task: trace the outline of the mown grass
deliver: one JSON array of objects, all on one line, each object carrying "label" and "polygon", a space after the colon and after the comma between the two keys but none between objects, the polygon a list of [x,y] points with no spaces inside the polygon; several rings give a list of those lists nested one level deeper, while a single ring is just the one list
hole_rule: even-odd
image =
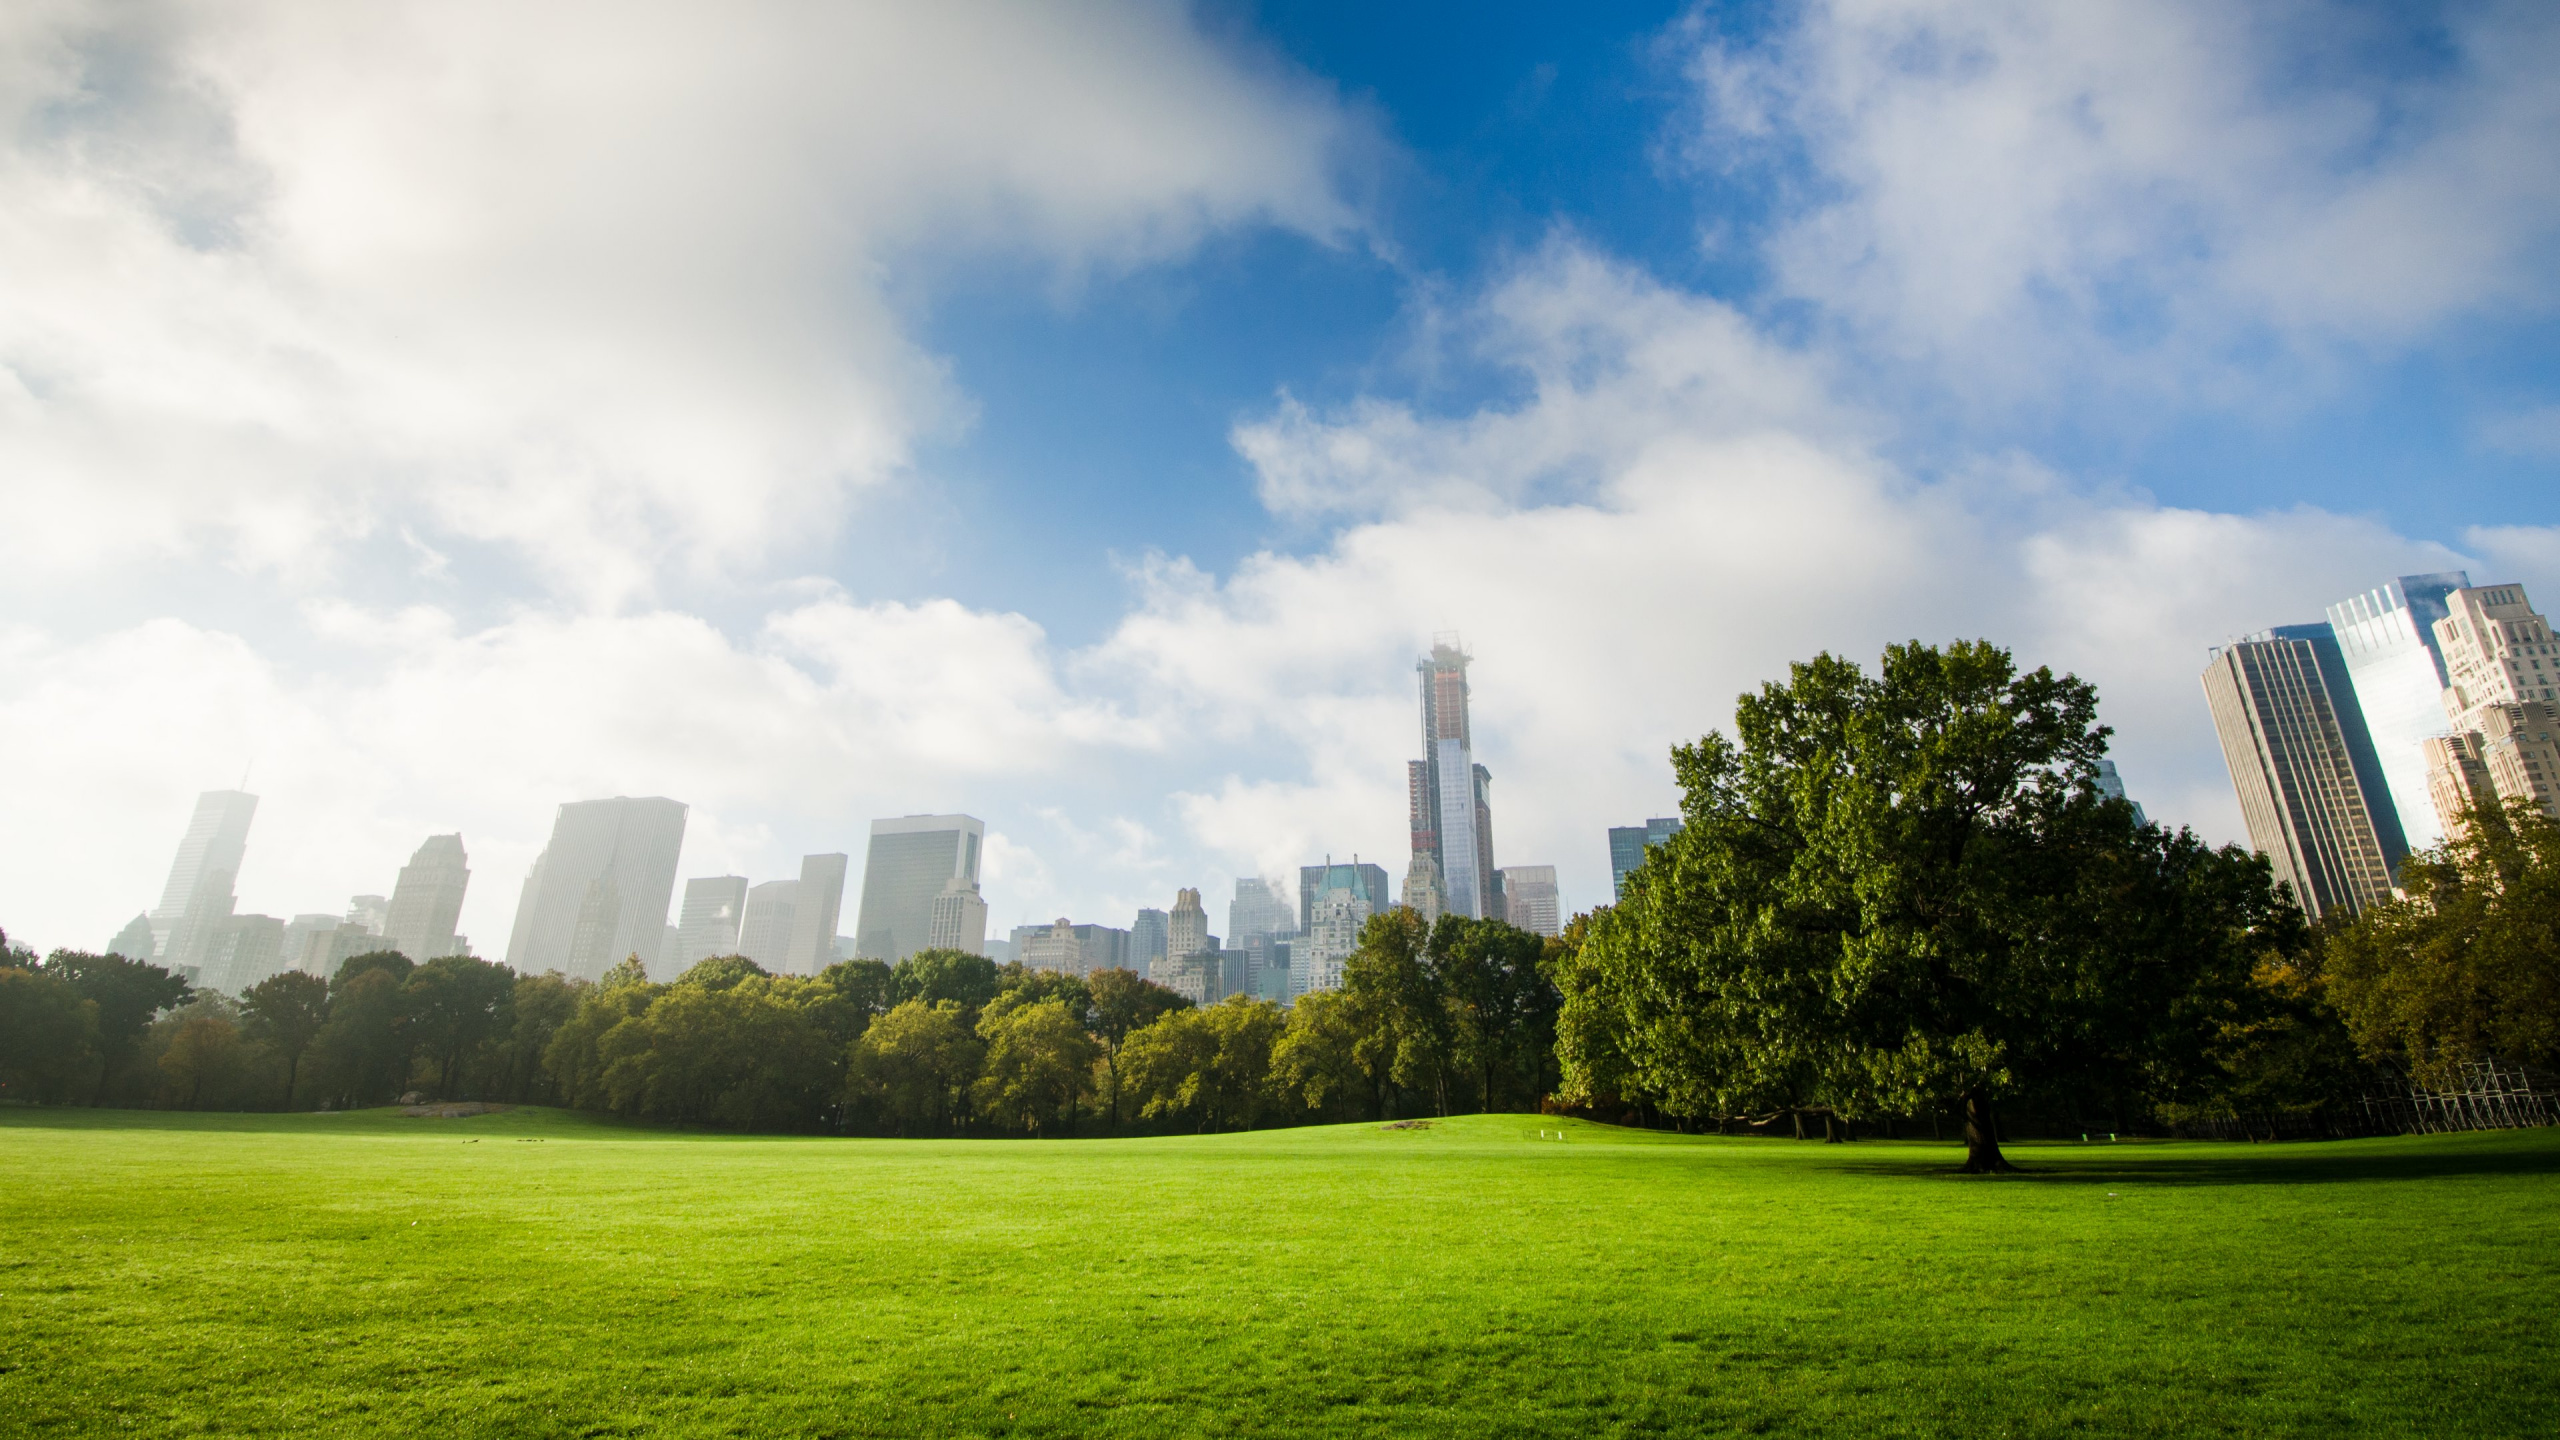
[{"label": "mown grass", "polygon": [[2020,1178],[1954,1177],[1955,1147],[1694,1139],[1630,1132],[1518,1117],[1134,1141],[916,1143],[683,1136],[532,1110],[455,1121],[360,1115],[224,1117],[0,1110],[0,1430],[11,1434],[1464,1435],[2549,1435],[2559,1430],[2560,1134],[2548,1131],[2290,1146],[2148,1145],[2025,1147]]}]

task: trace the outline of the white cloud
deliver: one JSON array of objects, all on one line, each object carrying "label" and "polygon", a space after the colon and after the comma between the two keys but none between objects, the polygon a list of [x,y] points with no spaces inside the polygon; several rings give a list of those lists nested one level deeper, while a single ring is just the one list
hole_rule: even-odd
[{"label": "white cloud", "polygon": [[401,526],[430,564],[445,539],[488,542],[519,556],[557,591],[608,604],[648,594],[659,570],[749,568],[824,540],[857,494],[898,472],[918,437],[965,420],[967,405],[901,328],[889,272],[911,287],[961,259],[1027,263],[1073,277],[1179,255],[1215,227],[1268,222],[1331,238],[1356,226],[1330,176],[1354,130],[1327,93],[1217,51],[1173,8],[976,4],[894,7],[433,4],[377,6],[13,7],[0,35],[0,274],[44,277],[0,292],[0,525],[51,540],[29,563],[72,574],[130,555],[197,553],[308,584],[355,538]]},{"label": "white cloud", "polygon": [[[1806,5],[1775,42],[1744,48],[1702,40],[1695,69],[1706,103],[1696,149],[1715,163],[1803,166],[1767,251],[1781,288],[1818,304],[1867,344],[1949,371],[1949,388],[1991,397],[2046,396],[2060,374],[2133,382],[2216,403],[2247,402],[2285,356],[2314,361],[2335,346],[2402,345],[2484,312],[2548,308],[2560,221],[2560,176],[2548,140],[2560,127],[2560,92],[2548,80],[2560,52],[2560,17],[2541,5],[2464,7],[2418,44],[2380,43],[2377,32],[2418,18],[2338,4],[2261,7],[2117,0],[2061,5],[1900,0],[1834,0]],[[2387,74],[2373,57],[2432,53],[2437,68]]]},{"label": "white cloud", "polygon": [[[1085,663],[1094,675],[1118,673],[1143,708],[1228,734],[1261,764],[1184,787],[1177,803],[1202,848],[1240,870],[1330,851],[1402,860],[1403,761],[1416,751],[1411,659],[1433,630],[1461,629],[1472,652],[1478,756],[1492,769],[1497,862],[1557,864],[1569,904],[1605,899],[1605,829],[1670,807],[1669,746],[1730,722],[1732,699],[1823,648],[1870,662],[1887,642],[1983,636],[2098,683],[2127,780],[2156,816],[2226,841],[2243,835],[2198,686],[2207,647],[2259,626],[2318,618],[2327,603],[2397,573],[2463,563],[2462,557],[2371,523],[2308,509],[2248,516],[2176,509],[2076,486],[2013,458],[1933,481],[1913,478],[1822,426],[1823,406],[1721,405],[1715,380],[1773,362],[1767,342],[1707,303],[1617,305],[1653,293],[1632,275],[1594,284],[1592,256],[1556,250],[1494,292],[1508,304],[1550,304],[1564,322],[1509,336],[1521,370],[1588,377],[1569,385],[1538,384],[1523,403],[1435,421],[1370,403],[1322,417],[1298,407],[1244,432],[1267,480],[1295,493],[1360,495],[1382,517],[1350,528],[1319,555],[1257,557],[1221,583],[1165,565],[1140,610]],[[1549,466],[1576,478],[1570,500],[1513,506],[1520,475]],[[1464,471],[1452,456],[1480,467],[1473,490],[1440,482]],[[1303,757],[1295,767],[1269,760],[1276,745]]]}]

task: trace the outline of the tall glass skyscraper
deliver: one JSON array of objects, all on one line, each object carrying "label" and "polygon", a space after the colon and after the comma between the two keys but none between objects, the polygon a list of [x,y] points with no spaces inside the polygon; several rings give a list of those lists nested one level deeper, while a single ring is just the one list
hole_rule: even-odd
[{"label": "tall glass skyscraper", "polygon": [[204,923],[230,916],[235,903],[233,889],[245,855],[245,843],[258,803],[258,797],[237,790],[202,793],[176,855],[159,904],[148,915],[154,954],[129,958],[146,959],[161,958],[195,965],[195,959],[172,955],[170,943],[192,907]]},{"label": "tall glass skyscraper", "polygon": [[858,956],[894,963],[929,945],[935,901],[953,880],[978,885],[984,822],[965,815],[922,815],[876,820],[872,824],[855,938]]},{"label": "tall glass skyscraper", "polygon": [[2373,803],[2385,792],[2343,659],[2327,624],[2279,627],[2218,649],[2203,676],[2204,688],[2252,841],[2310,917],[2354,912],[2389,895],[2405,847],[2388,805]]},{"label": "tall glass skyscraper", "polygon": [[2470,585],[2466,573],[2458,571],[2406,576],[2328,607],[2328,619],[2376,755],[2387,798],[2408,846],[2430,847],[2443,837],[2430,793],[2426,740],[2448,732],[2441,696],[2450,682],[2434,626],[2448,615],[2447,596]]},{"label": "tall glass skyscraper", "polygon": [[526,877],[505,961],[521,975],[558,970],[573,979],[597,980],[627,956],[637,955],[644,966],[655,966],[663,943],[688,808],[672,799],[616,797],[561,805],[550,842]]},{"label": "tall glass skyscraper", "polygon": [[1608,830],[1614,898],[1622,898],[1625,877],[1641,864],[1648,848],[1665,843],[1683,827],[1679,817],[1648,818],[1641,826],[1612,827]]},{"label": "tall glass skyscraper", "polygon": [[834,961],[834,946],[850,858],[842,852],[804,856],[795,903],[795,917],[788,950],[779,968],[783,972],[815,977]]},{"label": "tall glass skyscraper", "polygon": [[750,882],[743,876],[696,877],[687,881],[677,927],[677,950],[672,956],[662,957],[668,979],[675,978],[692,965],[706,958],[737,953]]},{"label": "tall glass skyscraper", "polygon": [[470,875],[460,834],[428,836],[408,865],[400,871],[386,910],[384,933],[388,946],[419,963],[456,954],[456,931]]},{"label": "tall glass skyscraper", "polygon": [[1418,662],[1424,759],[1409,763],[1409,815],[1413,852],[1430,855],[1439,869],[1443,904],[1449,912],[1476,918],[1500,916],[1489,812],[1489,771],[1473,761],[1467,669],[1470,659],[1453,632],[1435,636],[1430,654]]}]

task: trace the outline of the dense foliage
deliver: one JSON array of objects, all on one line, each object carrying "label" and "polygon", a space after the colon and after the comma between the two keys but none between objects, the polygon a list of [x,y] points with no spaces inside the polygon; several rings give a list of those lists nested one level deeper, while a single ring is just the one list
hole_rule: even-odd
[{"label": "dense foliage", "polygon": [[192,990],[157,965],[63,951],[44,961],[17,951],[0,970],[0,1097],[213,1109],[365,1106],[415,1094],[436,1099],[555,1103],[655,1121],[740,1129],[904,1135],[1109,1133],[1124,1128],[1214,1130],[1390,1114],[1533,1106],[1550,1082],[1552,991],[1540,977],[1541,941],[1507,926],[1450,918],[1428,932],[1409,911],[1374,919],[1343,993],[1310,997],[1293,1012],[1241,997],[1204,1009],[1123,969],[1071,977],[948,950],[925,950],[896,965],[855,960],[810,977],[773,976],[742,956],[706,959],[672,983],[652,983],[634,959],[590,984],[455,956],[416,964],[392,951],[354,957],[328,980],[294,971],[272,977],[236,998]]},{"label": "dense foliage", "polygon": [[1826,654],[1738,702],[1735,739],[1714,733],[1675,752],[1686,827],[1629,877],[1621,904],[1596,914],[1561,961],[1564,1092],[1578,1101],[1638,1100],[1676,1117],[1725,1117],[1757,1110],[1814,1110],[1825,1118],[1907,1114],[1952,1100],[1965,1110],[1970,1169],[2001,1169],[1993,1102],[2021,1094],[2068,1092],[2096,1106],[2199,1099],[2219,1084],[2226,1038],[2262,1004],[2254,973],[2305,949],[2308,933],[2258,857],[2136,822],[2130,806],[2098,794],[2095,769],[2106,742],[2091,686],[2043,669],[2023,673],[1994,645],[1892,646],[1876,675]]},{"label": "dense foliage", "polygon": [[2406,899],[2373,906],[2331,936],[2326,947],[2326,984],[2359,1047],[2371,1059],[2405,1068],[2424,1084],[2451,1087],[2467,1065],[2493,1058],[2560,1067],[2560,823],[2520,801],[2505,809],[2482,807],[2443,847],[2409,857],[2399,873]]}]

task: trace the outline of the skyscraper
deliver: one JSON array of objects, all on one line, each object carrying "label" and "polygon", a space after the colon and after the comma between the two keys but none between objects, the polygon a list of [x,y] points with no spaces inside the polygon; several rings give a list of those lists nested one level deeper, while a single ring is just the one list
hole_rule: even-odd
[{"label": "skyscraper", "polygon": [[1340,890],[1356,894],[1371,915],[1383,910],[1392,903],[1388,879],[1382,867],[1357,861],[1356,855],[1351,863],[1339,864],[1327,860],[1325,864],[1300,867],[1299,930],[1304,933],[1313,919],[1316,905],[1325,892]]},{"label": "skyscraper", "polygon": [[977,885],[984,823],[967,815],[921,815],[877,820],[872,824],[855,938],[858,955],[893,963],[928,946],[934,901],[954,879]]},{"label": "skyscraper", "polygon": [[1198,889],[1182,888],[1177,890],[1177,899],[1168,916],[1167,953],[1171,960],[1198,954],[1210,948],[1205,909]]},{"label": "skyscraper", "polygon": [[245,853],[245,842],[259,798],[240,791],[215,791],[202,793],[179,847],[159,904],[148,915],[154,938],[152,955],[129,958],[178,960],[170,948],[179,926],[191,908],[198,908],[209,924],[216,911],[227,918],[235,902],[232,893]]},{"label": "skyscraper", "polygon": [[459,834],[430,835],[400,872],[387,908],[384,936],[387,946],[418,962],[455,954],[455,934],[469,879],[466,854]]},{"label": "skyscraper", "polygon": [[1642,863],[1648,849],[1665,843],[1682,829],[1683,823],[1679,817],[1648,818],[1642,826],[1612,827],[1608,830],[1614,899],[1623,899],[1623,889],[1626,877]]},{"label": "skyscraper", "polygon": [[551,839],[526,876],[505,962],[522,975],[558,970],[574,979],[597,979],[627,956],[636,954],[644,965],[655,964],[673,891],[688,807],[671,799],[619,797],[560,805]]},{"label": "skyscraper", "polygon": [[1166,911],[1142,907],[1137,913],[1131,931],[1128,966],[1141,976],[1152,975],[1151,965],[1168,957],[1169,917]]},{"label": "skyscraper", "polygon": [[1401,904],[1417,913],[1426,925],[1435,923],[1446,910],[1445,899],[1436,861],[1428,853],[1416,851],[1411,858],[1403,884]]},{"label": "skyscraper", "polygon": [[750,883],[741,875],[690,878],[686,883],[678,923],[677,949],[672,956],[661,956],[667,976],[673,978],[705,958],[737,953]]},{"label": "skyscraper", "polygon": [[2254,847],[2269,858],[2277,879],[2287,882],[2306,913],[2316,919],[2335,911],[2349,913],[2390,895],[2394,868],[2401,857],[2396,823],[2386,836],[2368,797],[2382,789],[2338,650],[2324,624],[2264,632],[2216,650],[2202,681]]},{"label": "skyscraper", "polygon": [[841,852],[804,856],[795,903],[795,918],[788,953],[781,968],[786,972],[814,977],[833,962],[833,946],[841,916],[843,892],[850,858]]},{"label": "skyscraper", "polygon": [[954,877],[934,900],[930,919],[928,943],[931,948],[953,949],[972,954],[985,954],[985,934],[988,911],[975,883]]},{"label": "skyscraper", "polygon": [[1562,923],[1561,904],[1554,866],[1516,866],[1505,867],[1502,889],[1506,904],[1506,920],[1514,927],[1544,936],[1560,936]]},{"label": "skyscraper", "polygon": [[236,997],[282,969],[281,954],[285,922],[277,917],[262,915],[230,915],[209,928],[201,945],[194,982],[198,987]]},{"label": "skyscraper", "polygon": [[778,880],[756,885],[748,891],[736,952],[770,972],[785,973],[797,924],[797,913],[802,884],[796,880]]},{"label": "skyscraper", "polygon": [[2139,802],[2132,801],[2125,790],[2119,770],[2113,760],[2102,758],[2096,762],[2096,788],[2104,796],[2110,799],[2124,801],[2131,806],[2137,825],[2148,824],[2147,816]]},{"label": "skyscraper", "polygon": [[1228,945],[1242,947],[1252,935],[1286,935],[1295,931],[1295,910],[1280,888],[1261,878],[1238,878],[1230,908],[1229,931],[1226,937]]},{"label": "skyscraper", "polygon": [[1414,853],[1428,853],[1438,867],[1444,902],[1449,912],[1479,918],[1498,915],[1489,805],[1490,772],[1473,760],[1467,670],[1470,659],[1453,633],[1435,636],[1430,655],[1418,662],[1424,758],[1408,765],[1409,825]]},{"label": "skyscraper", "polygon": [[118,955],[128,959],[149,960],[155,948],[148,912],[138,912],[136,916],[123,927],[109,944],[106,953]]},{"label": "skyscraper", "polygon": [[2442,696],[2450,681],[2434,626],[2448,615],[2447,597],[2469,585],[2467,574],[2458,571],[2406,576],[2328,607],[2328,619],[2352,682],[2357,702],[2373,744],[2391,807],[2409,846],[2432,845],[2442,834],[2432,804],[2424,741],[2446,730]]},{"label": "skyscraper", "polygon": [[2451,743],[2429,744],[2430,792],[2446,833],[2460,829],[2464,800],[2487,799],[2479,782],[2485,780],[2499,801],[2528,800],[2550,814],[2560,815],[2560,709],[2554,706],[2555,689],[2560,689],[2560,649],[2546,620],[2533,610],[2520,584],[2457,589],[2446,597],[2447,614],[2432,626],[2449,678],[2440,703],[2453,732]]}]

